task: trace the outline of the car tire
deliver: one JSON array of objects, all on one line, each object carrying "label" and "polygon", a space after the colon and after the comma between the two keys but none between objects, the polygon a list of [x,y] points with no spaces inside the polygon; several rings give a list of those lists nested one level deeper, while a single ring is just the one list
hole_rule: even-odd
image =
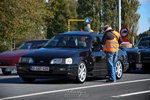
[{"label": "car tire", "polygon": [[26,83],[33,83],[35,80],[35,78],[28,78],[22,77],[22,80]]},{"label": "car tire", "polygon": [[11,73],[11,71],[6,71],[6,68],[2,68],[2,71],[3,75],[10,75]]},{"label": "car tire", "polygon": [[117,79],[121,79],[121,78],[123,74],[123,67],[121,61],[118,60],[116,63],[116,77]]},{"label": "car tire", "polygon": [[86,79],[87,75],[87,71],[86,64],[82,61],[81,61],[78,66],[77,74],[76,81],[79,83],[84,83]]}]

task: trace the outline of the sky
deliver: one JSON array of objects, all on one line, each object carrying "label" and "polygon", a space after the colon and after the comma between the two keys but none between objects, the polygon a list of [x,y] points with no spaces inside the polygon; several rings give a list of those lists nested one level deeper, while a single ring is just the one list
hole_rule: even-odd
[{"label": "sky", "polygon": [[150,30],[150,0],[139,0],[139,1],[141,5],[139,8],[138,12],[140,15],[141,16],[139,20],[139,24],[137,25],[139,25],[138,34],[139,34],[148,30],[149,28]]}]

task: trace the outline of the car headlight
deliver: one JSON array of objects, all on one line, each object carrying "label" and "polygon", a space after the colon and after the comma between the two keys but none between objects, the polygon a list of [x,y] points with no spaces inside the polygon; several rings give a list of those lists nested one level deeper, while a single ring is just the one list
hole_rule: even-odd
[{"label": "car headlight", "polygon": [[19,62],[20,63],[33,63],[35,61],[30,57],[20,57]]},{"label": "car headlight", "polygon": [[52,59],[50,63],[51,64],[72,64],[72,58],[54,58],[56,59]]},{"label": "car headlight", "polygon": [[65,64],[72,64],[72,58],[66,58],[65,60]]}]

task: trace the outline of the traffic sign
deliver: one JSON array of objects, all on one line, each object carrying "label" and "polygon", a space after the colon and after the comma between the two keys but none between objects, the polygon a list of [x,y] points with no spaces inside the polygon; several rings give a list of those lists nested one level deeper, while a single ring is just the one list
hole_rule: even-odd
[{"label": "traffic sign", "polygon": [[85,20],[86,23],[89,23],[90,22],[90,18],[86,17]]},{"label": "traffic sign", "polygon": [[131,41],[126,37],[122,37],[122,40],[123,44],[129,43]]},{"label": "traffic sign", "polygon": [[121,36],[123,37],[127,37],[129,33],[129,32],[128,28],[124,27],[122,27],[120,31]]}]

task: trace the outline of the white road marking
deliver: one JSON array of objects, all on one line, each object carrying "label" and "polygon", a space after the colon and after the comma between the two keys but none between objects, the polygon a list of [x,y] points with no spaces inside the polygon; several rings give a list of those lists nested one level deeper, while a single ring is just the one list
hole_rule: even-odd
[{"label": "white road marking", "polygon": [[111,97],[117,98],[129,96],[141,94],[148,93],[150,92],[150,90],[146,90],[148,91],[143,91],[131,93],[123,94],[115,96],[113,96]]},{"label": "white road marking", "polygon": [[9,97],[1,98],[0,99],[1,100],[5,100],[19,98],[27,97],[32,96],[45,94],[49,94],[53,93],[62,92],[70,90],[75,90],[82,89],[91,88],[100,87],[114,85],[120,84],[124,84],[133,83],[146,81],[150,81],[150,79],[144,79],[140,80],[134,80],[130,81],[118,82],[105,84],[95,85],[80,87],[72,88],[57,90],[50,91],[35,93],[22,95]]}]

